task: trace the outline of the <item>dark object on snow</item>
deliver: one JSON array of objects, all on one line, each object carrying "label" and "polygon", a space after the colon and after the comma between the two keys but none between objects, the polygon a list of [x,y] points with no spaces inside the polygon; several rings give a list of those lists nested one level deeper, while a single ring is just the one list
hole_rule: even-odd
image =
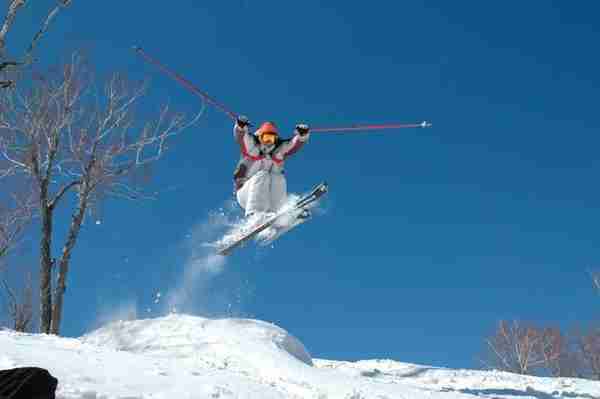
[{"label": "dark object on snow", "polygon": [[0,399],[55,399],[55,392],[59,381],[51,375],[47,370],[35,367],[25,367],[6,370],[0,370]]}]

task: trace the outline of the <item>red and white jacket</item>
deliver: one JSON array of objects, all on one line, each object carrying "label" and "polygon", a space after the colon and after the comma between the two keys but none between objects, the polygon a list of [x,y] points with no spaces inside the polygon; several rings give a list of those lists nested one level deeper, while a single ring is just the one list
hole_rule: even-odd
[{"label": "red and white jacket", "polygon": [[278,139],[274,145],[268,146],[261,144],[256,134],[249,134],[248,127],[240,128],[236,123],[234,126],[234,136],[240,147],[242,156],[234,173],[235,189],[239,190],[245,182],[257,173],[261,171],[282,174],[284,170],[284,164],[287,158],[300,150],[309,139],[309,134],[301,135],[295,130],[293,137],[286,139]]}]

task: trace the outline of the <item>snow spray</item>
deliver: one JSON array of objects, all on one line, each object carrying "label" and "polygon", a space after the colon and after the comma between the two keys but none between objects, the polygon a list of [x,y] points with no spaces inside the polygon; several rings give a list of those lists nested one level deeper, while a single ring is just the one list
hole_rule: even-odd
[{"label": "snow spray", "polygon": [[208,244],[220,236],[229,228],[239,222],[240,217],[234,210],[235,204],[228,203],[223,208],[210,213],[207,220],[197,223],[186,236],[181,246],[185,254],[182,274],[176,286],[170,289],[165,296],[166,311],[172,313],[184,312],[207,316],[224,315],[230,315],[233,310],[239,308],[240,295],[229,293],[241,284],[238,280],[228,277],[227,286],[220,290],[215,290],[215,280],[224,273],[227,259],[216,254],[213,247]]}]

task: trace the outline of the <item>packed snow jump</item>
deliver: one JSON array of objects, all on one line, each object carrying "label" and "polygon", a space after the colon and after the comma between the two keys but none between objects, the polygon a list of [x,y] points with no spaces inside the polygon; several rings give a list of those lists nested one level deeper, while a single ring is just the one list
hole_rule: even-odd
[{"label": "packed snow jump", "polygon": [[233,133],[235,141],[239,144],[241,156],[233,175],[236,200],[245,213],[245,222],[231,230],[215,244],[217,255],[228,255],[235,249],[254,239],[261,245],[270,244],[287,232],[311,218],[311,210],[328,191],[328,185],[323,182],[314,187],[309,193],[290,203],[287,191],[287,182],[283,172],[286,160],[305,146],[308,142],[311,133],[366,131],[371,130],[413,128],[426,128],[432,125],[426,122],[403,124],[381,124],[355,125],[343,127],[323,127],[311,128],[305,123],[297,123],[291,138],[281,139],[275,122],[263,122],[255,132],[249,131],[252,125],[247,117],[233,112],[187,80],[166,67],[139,47],[134,47],[135,51],[148,62],[156,66],[164,73],[181,84],[187,89],[226,114],[234,121]]}]

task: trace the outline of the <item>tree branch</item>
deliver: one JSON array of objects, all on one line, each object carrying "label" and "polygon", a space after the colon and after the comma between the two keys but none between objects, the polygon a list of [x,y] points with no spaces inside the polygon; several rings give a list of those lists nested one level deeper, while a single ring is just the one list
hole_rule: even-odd
[{"label": "tree branch", "polygon": [[6,61],[1,63],[0,64],[0,71],[2,71],[10,66],[16,66],[21,65],[20,63],[12,61]]},{"label": "tree branch", "polygon": [[81,181],[77,180],[70,182],[70,183],[63,186],[56,195],[50,202],[49,206],[51,210],[53,210],[58,202],[59,202],[66,192],[67,192],[72,188],[76,186],[81,184]]},{"label": "tree branch", "polygon": [[31,61],[32,54],[35,47],[41,38],[48,30],[52,21],[61,9],[67,7],[71,4],[71,0],[59,0],[59,4],[49,13],[44,23],[40,29],[35,35],[25,55],[25,60]]},{"label": "tree branch", "polygon": [[5,45],[5,38],[13,23],[15,19],[19,8],[26,4],[26,0],[14,0],[9,4],[9,9],[2,27],[0,31],[0,53],[4,49]]},{"label": "tree branch", "polygon": [[0,209],[0,258],[8,254],[9,249],[13,247],[32,217],[32,210],[33,206],[31,202],[32,197],[22,200],[13,195],[15,206],[11,208]]}]

